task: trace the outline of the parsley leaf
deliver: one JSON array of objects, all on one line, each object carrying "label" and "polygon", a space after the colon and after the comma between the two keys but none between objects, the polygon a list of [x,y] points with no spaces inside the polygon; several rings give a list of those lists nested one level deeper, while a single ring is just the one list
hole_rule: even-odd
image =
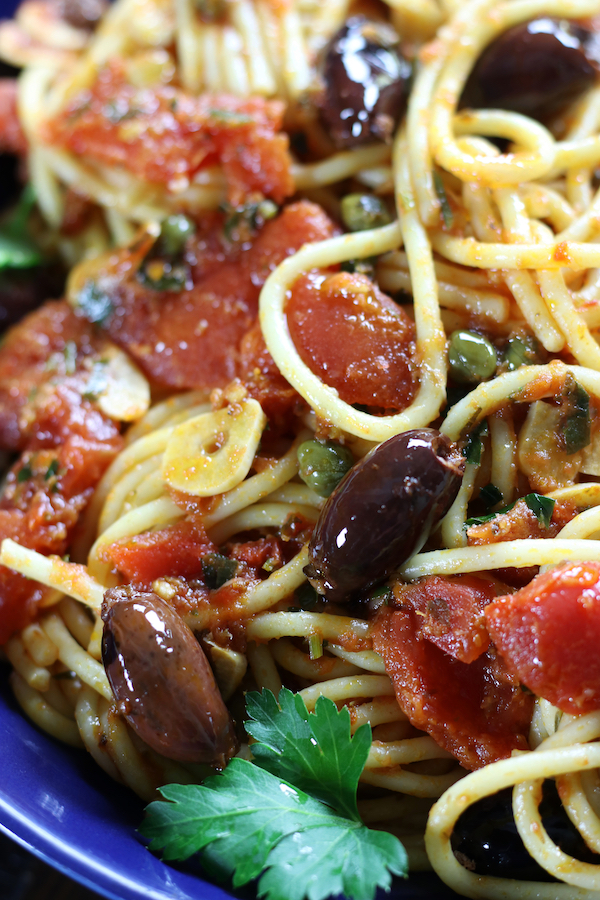
[{"label": "parsley leaf", "polygon": [[32,268],[41,264],[42,259],[39,249],[30,236],[28,228],[29,218],[35,204],[35,195],[32,187],[29,183],[24,189],[17,205],[0,230],[0,269],[13,268]]},{"label": "parsley leaf", "polygon": [[184,859],[197,852],[208,875],[219,881],[231,878],[234,889],[258,878],[258,896],[267,900],[321,900],[340,893],[354,900],[373,900],[377,886],[389,890],[392,874],[406,876],[407,856],[398,838],[384,832],[372,831],[361,823],[356,804],[356,788],[370,748],[371,728],[363,725],[351,738],[349,710],[338,711],[333,702],[320,697],[313,714],[308,712],[302,698],[283,688],[278,701],[270,691],[248,695],[248,732],[258,741],[251,746],[256,764],[235,757],[221,775],[209,777],[203,785],[171,785],[160,789],[166,800],[150,803],[141,833],[151,841],[150,850],[164,850],[164,859]]},{"label": "parsley leaf", "polygon": [[252,752],[257,764],[280,777],[293,782],[297,786],[331,806],[350,819],[360,821],[356,801],[356,790],[371,744],[371,730],[369,726],[361,726],[351,738],[350,733],[350,715],[346,706],[339,711],[331,701],[319,697],[314,714],[308,713],[302,697],[284,689],[279,694],[279,705],[271,691],[260,694],[253,692],[246,696],[247,710],[252,720],[246,723],[246,729],[259,743],[252,746]]},{"label": "parsley leaf", "polygon": [[468,464],[480,465],[482,457],[483,449],[482,438],[489,434],[488,421],[484,419],[474,430],[469,433],[466,443],[463,449],[463,453]]},{"label": "parsley leaf", "polygon": [[[528,507],[536,516],[542,528],[547,529],[550,524],[555,503],[554,499],[532,492],[521,498]],[[468,518],[465,522],[464,527],[468,528],[475,525],[485,524],[493,519],[498,515],[506,514],[512,510],[518,501],[514,502],[494,512],[475,517]]]},{"label": "parsley leaf", "polygon": [[536,516],[541,526],[545,529],[549,527],[552,517],[555,501],[554,499],[535,493],[530,493],[523,498],[528,507]]}]

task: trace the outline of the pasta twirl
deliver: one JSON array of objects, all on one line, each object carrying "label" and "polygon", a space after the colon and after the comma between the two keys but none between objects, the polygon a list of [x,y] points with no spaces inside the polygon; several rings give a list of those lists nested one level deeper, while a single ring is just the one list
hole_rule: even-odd
[{"label": "pasta twirl", "polygon": [[[600,635],[600,324],[598,0],[426,0],[377,4],[262,0],[116,0],[97,25],[64,18],[55,4],[25,0],[13,21],[0,24],[0,56],[23,68],[17,84],[5,85],[14,116],[0,123],[5,146],[24,154],[38,209],[29,223],[43,249],[71,267],[64,300],[48,303],[15,326],[0,349],[0,443],[17,456],[4,481],[0,513],[0,632],[16,698],[27,715],[50,735],[87,750],[108,775],[150,800],[165,782],[196,783],[234,751],[247,759],[253,750],[241,725],[244,692],[291,687],[312,710],[321,696],[349,709],[353,730],[369,722],[373,739],[362,778],[358,804],[365,821],[403,837],[413,871],[432,867],[451,888],[468,897],[594,897],[600,889],[598,866],[589,860],[600,846],[598,800],[600,679],[595,642]],[[123,610],[136,599],[152,612],[166,607],[207,663],[210,702],[237,727],[220,755],[179,756],[180,733],[157,740],[153,714],[141,727],[115,687],[110,606]],[[555,881],[526,881],[480,861],[476,834],[457,841],[477,804],[510,788],[516,830],[533,863]],[[559,846],[545,818],[544,782],[552,780],[580,859]],[[454,466],[456,489],[439,504],[431,471],[418,470],[425,445]],[[175,710],[190,685],[163,659]],[[147,674],[133,626],[122,649]],[[405,527],[409,537],[390,563],[385,551]],[[393,465],[380,447],[410,446]]]}]

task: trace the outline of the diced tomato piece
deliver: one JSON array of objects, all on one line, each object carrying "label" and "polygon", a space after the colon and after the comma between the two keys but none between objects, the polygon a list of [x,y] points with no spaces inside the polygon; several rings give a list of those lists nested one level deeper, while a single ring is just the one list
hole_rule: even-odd
[{"label": "diced tomato piece", "polygon": [[218,548],[209,539],[203,526],[200,521],[188,519],[165,528],[128,538],[124,538],[102,548],[99,554],[103,560],[112,564],[128,581],[148,585],[158,578],[174,576],[185,578],[201,577],[203,572],[202,557],[209,553],[218,552]]},{"label": "diced tomato piece", "polygon": [[[230,558],[244,562],[249,568],[254,570],[258,573],[266,563],[271,563],[271,570],[281,567],[284,561],[284,548],[283,543],[278,537],[272,535],[253,541],[233,544],[228,554]],[[259,574],[266,574],[266,570]]]},{"label": "diced tomato piece", "polygon": [[27,152],[27,142],[21,127],[17,110],[17,80],[13,78],[0,78],[0,152],[23,155]]},{"label": "diced tomato piece", "polygon": [[[11,538],[24,546],[45,554],[64,555],[77,527],[80,517],[99,479],[122,445],[122,439],[116,434],[102,442],[85,439],[73,433],[60,447],[26,452],[10,471],[0,502],[0,540]],[[0,566],[0,645],[15,632],[31,622],[46,590],[36,583]]]},{"label": "diced tomato piece", "polygon": [[577,508],[575,504],[569,501],[555,501],[550,522],[547,527],[543,525],[524,500],[520,499],[508,512],[496,514],[493,518],[486,522],[469,527],[467,533],[469,546],[484,545],[506,541],[539,538],[553,538],[577,513]]},{"label": "diced tomato piece", "polygon": [[485,609],[486,622],[490,635],[509,670],[537,695],[547,700],[565,712],[576,715],[600,709],[600,562],[568,562],[534,578],[532,582],[514,594],[498,598]]},{"label": "diced tomato piece", "polygon": [[265,344],[260,326],[258,322],[244,337],[240,346],[240,376],[247,389],[250,396],[258,401],[269,419],[285,416],[302,399],[281,374]]},{"label": "diced tomato piece", "polygon": [[63,113],[47,126],[48,141],[67,147],[77,155],[111,166],[122,166],[146,181],[166,184],[191,179],[203,168],[218,165],[222,167],[228,189],[228,199],[234,206],[242,203],[247,195],[258,192],[280,203],[294,192],[288,138],[281,130],[285,106],[281,101],[208,94],[193,95],[168,85],[139,89],[126,82],[121,65],[113,63],[101,71],[95,83],[75,98]]},{"label": "diced tomato piece", "polygon": [[359,404],[393,410],[404,410],[416,393],[416,367],[414,357],[415,326],[402,310],[386,296],[365,276],[340,272],[329,276],[313,273],[300,277],[294,285],[286,309],[290,333],[300,356],[307,366],[327,384],[335,388],[346,403]]},{"label": "diced tomato piece", "polygon": [[[150,378],[159,385],[178,389],[193,388],[210,388],[224,386],[239,373],[239,342],[256,321],[260,290],[271,271],[289,255],[297,251],[305,243],[330,237],[334,232],[333,224],[318,206],[304,201],[286,207],[277,218],[266,223],[252,245],[246,249],[221,250],[219,259],[213,246],[214,238],[203,229],[197,237],[201,263],[192,270],[193,288],[179,293],[157,291],[143,286],[136,277],[136,272],[121,273],[110,290],[114,312],[107,324],[108,332],[113,340],[134,357]],[[216,228],[211,218],[211,232]]]},{"label": "diced tomato piece", "polygon": [[420,617],[412,610],[385,610],[380,613],[373,626],[373,646],[384,660],[386,671],[392,680],[398,702],[413,726],[430,734],[438,744],[456,756],[465,768],[474,769],[510,755],[513,749],[527,749],[526,735],[532,712],[533,698],[522,691],[516,681],[509,676],[501,660],[490,650],[470,664],[463,663],[446,654],[420,633],[418,621]]},{"label": "diced tomato piece", "polygon": [[91,325],[84,319],[76,315],[65,301],[53,301],[45,304],[8,331],[0,351],[0,447],[12,450],[34,445],[38,447],[58,445],[74,432],[87,439],[112,440],[118,433],[118,427],[81,397],[89,373],[84,369],[86,358],[100,356],[105,340],[94,333]]},{"label": "diced tomato piece", "polygon": [[489,641],[483,610],[498,594],[494,582],[472,575],[459,575],[446,578],[432,576],[410,584],[398,583],[394,584],[394,607],[413,609],[418,614],[419,633],[446,653],[465,663],[471,663],[488,649]]}]

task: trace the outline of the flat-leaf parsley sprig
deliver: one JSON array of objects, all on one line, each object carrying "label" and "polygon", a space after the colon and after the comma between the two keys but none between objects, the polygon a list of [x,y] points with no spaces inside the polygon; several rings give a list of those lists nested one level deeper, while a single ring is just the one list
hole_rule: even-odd
[{"label": "flat-leaf parsley sprig", "polygon": [[309,713],[302,698],[283,688],[278,699],[269,691],[247,694],[248,732],[256,741],[251,747],[255,762],[234,758],[222,774],[209,777],[203,785],[170,785],[160,789],[164,799],[148,805],[147,816],[140,830],[153,851],[162,851],[165,860],[183,860],[198,852],[206,873],[216,881],[231,878],[234,889],[258,879],[258,896],[271,900],[321,900],[340,893],[353,900],[372,900],[377,887],[390,889],[392,874],[407,876],[407,855],[400,841],[390,834],[370,829],[360,821],[356,797],[358,782],[371,745],[371,726],[363,725],[351,737],[349,712],[345,707],[338,711],[332,700],[319,698],[314,713]]}]

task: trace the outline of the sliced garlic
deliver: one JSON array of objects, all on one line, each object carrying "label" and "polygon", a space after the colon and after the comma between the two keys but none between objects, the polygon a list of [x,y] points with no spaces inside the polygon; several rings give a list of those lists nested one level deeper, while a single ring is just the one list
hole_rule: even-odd
[{"label": "sliced garlic", "polygon": [[113,420],[125,422],[135,421],[145,414],[150,404],[150,388],[147,380],[137,367],[122,350],[112,344],[103,349],[102,358],[94,363],[83,396],[94,402],[103,413]]},{"label": "sliced garlic", "polygon": [[202,642],[208,657],[223,700],[227,701],[233,694],[240,684],[247,670],[247,660],[244,654],[220,646],[210,639],[205,637]]},{"label": "sliced garlic", "polygon": [[220,410],[203,414],[189,420],[176,428],[168,441],[163,458],[163,477],[169,486],[179,491],[196,496],[209,497],[229,491],[244,480],[250,469],[266,423],[266,417],[259,403],[252,399],[247,399]]}]

